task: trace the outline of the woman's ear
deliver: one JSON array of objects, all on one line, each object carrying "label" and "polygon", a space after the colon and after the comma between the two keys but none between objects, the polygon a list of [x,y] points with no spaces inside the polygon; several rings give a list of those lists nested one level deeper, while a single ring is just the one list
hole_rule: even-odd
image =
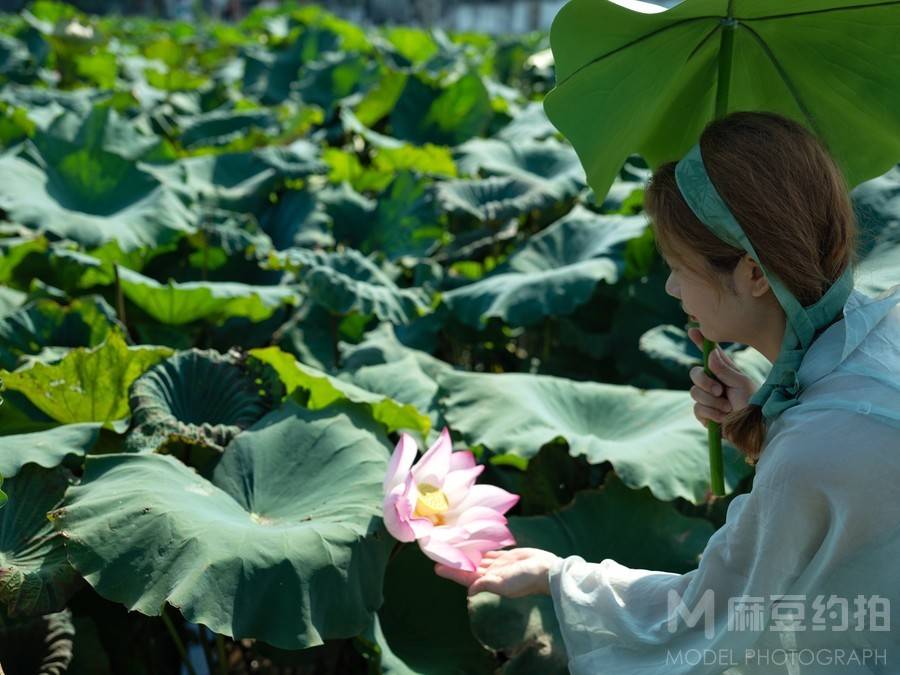
[{"label": "woman's ear", "polygon": [[761,297],[769,291],[770,286],[762,268],[757,261],[748,254],[744,256],[741,262],[746,265],[748,279],[750,292],[753,297]]}]

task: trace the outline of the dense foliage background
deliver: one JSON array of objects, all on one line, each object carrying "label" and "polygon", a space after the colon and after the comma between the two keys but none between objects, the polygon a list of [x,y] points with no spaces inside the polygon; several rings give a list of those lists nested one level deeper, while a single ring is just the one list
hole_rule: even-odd
[{"label": "dense foliage background", "polygon": [[[709,501],[706,433],[693,417],[688,370],[701,356],[684,335],[684,313],[664,291],[666,273],[641,210],[647,165],[632,155],[607,196],[590,193],[577,157],[546,119],[539,101],[554,83],[545,34],[496,38],[398,27],[368,32],[312,6],[259,10],[234,26],[88,17],[63,4],[40,2],[0,19],[0,363],[5,389],[0,414],[0,470],[10,500],[0,515],[0,660],[8,675],[16,673],[176,673],[182,645],[216,672],[564,673],[566,660],[550,598],[465,597],[465,589],[437,576],[415,544],[396,547],[381,523],[381,481],[400,428],[430,444],[444,425],[488,467],[481,479],[522,495],[508,523],[520,545],[679,573],[693,568],[734,494],[749,489],[752,470],[726,445],[727,498]],[[900,170],[853,190],[864,232],[862,289],[873,293],[896,282],[900,259]],[[769,363],[753,350],[730,344],[735,359],[761,382]]]}]

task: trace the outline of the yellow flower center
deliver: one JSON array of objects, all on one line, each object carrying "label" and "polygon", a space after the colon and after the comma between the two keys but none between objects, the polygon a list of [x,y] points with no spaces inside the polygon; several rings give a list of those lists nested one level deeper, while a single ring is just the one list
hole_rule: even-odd
[{"label": "yellow flower center", "polygon": [[446,512],[449,508],[449,503],[446,494],[438,488],[432,485],[426,484],[418,484],[418,489],[420,494],[416,504],[416,508],[414,514],[419,517],[427,518],[436,525],[443,524],[442,514]]}]

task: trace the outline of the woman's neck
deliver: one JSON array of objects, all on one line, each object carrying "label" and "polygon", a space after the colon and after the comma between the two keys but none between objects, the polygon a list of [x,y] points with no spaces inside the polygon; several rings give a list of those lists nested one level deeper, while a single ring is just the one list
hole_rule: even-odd
[{"label": "woman's neck", "polygon": [[756,333],[753,341],[747,343],[765,356],[770,362],[774,364],[780,352],[786,328],[786,317],[784,312],[778,304],[777,309],[773,309],[770,316],[767,320],[761,321],[759,325],[764,326],[765,330]]}]

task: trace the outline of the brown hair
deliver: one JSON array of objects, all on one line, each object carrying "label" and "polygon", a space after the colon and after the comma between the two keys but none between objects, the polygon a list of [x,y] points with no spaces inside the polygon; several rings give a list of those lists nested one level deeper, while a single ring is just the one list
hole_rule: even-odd
[{"label": "brown hair", "polygon": [[[815,303],[841,275],[847,266],[857,264],[857,223],[844,176],[822,142],[801,124],[775,113],[760,111],[738,111],[707,124],[700,137],[701,152],[709,177],[750,240],[764,267],[779,278],[804,307]],[[675,162],[667,162],[655,169],[644,194],[644,208],[649,216],[658,250],[671,260],[685,261],[678,253],[688,248],[704,258],[706,270],[695,270],[710,280],[720,295],[727,286],[731,293],[735,292],[730,282],[734,268],[746,252],[721,241],[695,216],[682,197],[675,180]],[[760,406],[750,405],[727,415],[722,422],[723,434],[737,446],[751,466],[758,461],[765,437],[765,423]]]}]

